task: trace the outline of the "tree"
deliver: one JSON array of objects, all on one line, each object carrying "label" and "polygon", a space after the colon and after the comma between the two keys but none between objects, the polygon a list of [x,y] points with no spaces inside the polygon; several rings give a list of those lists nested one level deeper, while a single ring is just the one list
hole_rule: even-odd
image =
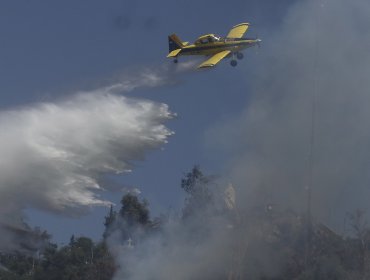
[{"label": "tree", "polygon": [[130,193],[129,193],[124,196],[123,197],[121,201],[122,206],[119,213],[121,217],[128,226],[146,225],[150,222],[149,217],[149,215],[148,204],[146,200],[144,200],[140,202],[137,196]]},{"label": "tree", "polygon": [[148,204],[146,200],[140,201],[138,197],[131,193],[127,193],[122,197],[121,202],[121,207],[120,212],[116,213],[111,206],[109,214],[105,218],[105,223],[106,228],[103,236],[106,240],[114,231],[121,236],[120,238],[125,241],[130,240],[136,242],[146,234],[148,229],[151,227],[152,223],[149,216]]},{"label": "tree", "polygon": [[116,269],[112,255],[109,253],[108,248],[105,242],[104,241],[97,244],[96,245],[94,251],[94,258],[95,274],[95,278],[93,279],[105,280],[109,280],[113,278],[113,275]]},{"label": "tree", "polygon": [[104,230],[103,237],[105,239],[109,236],[114,229],[114,225],[116,221],[117,213],[117,212],[113,210],[113,205],[111,205],[110,210],[107,216],[105,216],[105,220],[104,224],[105,228]]},{"label": "tree", "polygon": [[353,213],[347,213],[350,220],[351,226],[355,235],[357,238],[359,245],[359,250],[361,258],[361,267],[362,279],[368,279],[370,276],[370,258],[369,254],[370,236],[370,232],[364,210],[358,209]]},{"label": "tree", "polygon": [[201,213],[207,210],[213,201],[213,197],[208,185],[212,182],[212,178],[203,174],[199,166],[195,165],[190,172],[189,171],[181,181],[181,187],[188,195],[185,201],[185,205],[183,209],[183,218],[186,219],[190,217]]},{"label": "tree", "polygon": [[52,247],[45,251],[45,253],[36,268],[32,280],[108,280],[112,279],[115,268],[113,260],[104,242],[96,244],[89,238],[85,237],[80,237],[76,238],[72,236],[70,244],[59,249]]}]

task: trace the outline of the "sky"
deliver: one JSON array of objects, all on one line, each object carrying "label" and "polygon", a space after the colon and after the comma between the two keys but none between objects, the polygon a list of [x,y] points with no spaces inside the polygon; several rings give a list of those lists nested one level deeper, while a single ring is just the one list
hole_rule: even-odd
[{"label": "sky", "polygon": [[[302,216],[306,215],[307,189],[311,190],[311,214],[314,222],[322,223],[343,236],[351,235],[348,213],[361,208],[369,216],[370,178],[368,170],[370,161],[369,105],[370,41],[370,4],[368,0],[313,0],[287,1],[265,0],[237,1],[176,1],[77,1],[9,1],[0,2],[0,75],[0,236],[0,249],[19,249],[17,238],[22,218],[30,224],[47,230],[59,244],[67,243],[71,235],[92,237],[95,241],[101,239],[104,218],[112,202],[118,207],[122,195],[129,189],[136,188],[141,191],[140,197],[148,199],[153,217],[162,213],[179,214],[185,197],[180,187],[181,176],[198,163],[206,174],[220,175],[220,183],[234,185],[236,194],[235,205],[243,217],[253,220],[240,233],[248,244],[258,244],[259,221],[252,218],[256,208]],[[173,276],[172,269],[180,279],[188,279],[190,275],[208,275],[210,263],[215,269],[224,265],[228,245],[237,239],[229,229],[229,221],[213,217],[205,221],[195,219],[187,226],[172,220],[164,226],[164,234],[147,240],[130,261],[134,279],[144,279],[156,272],[160,279]],[[207,71],[193,71],[199,60],[181,58],[178,66],[167,59],[168,46],[167,35],[175,33],[184,40],[193,41],[200,35],[210,33],[225,35],[233,25],[247,21],[252,24],[247,36],[262,38],[262,47],[246,50],[244,59],[234,69],[226,59],[215,68]],[[264,260],[267,269],[281,257],[280,252],[261,251],[258,247],[249,251],[250,257]],[[212,229],[201,247],[190,244],[198,222],[204,227]],[[125,241],[113,234],[109,244],[117,254],[116,259],[125,263],[125,252],[118,249]],[[184,259],[196,261],[184,266]]]},{"label": "sky", "polygon": [[[142,192],[141,197],[148,199],[154,214],[170,211],[179,211],[184,198],[180,185],[181,176],[198,163],[206,173],[221,174],[230,158],[230,153],[211,148],[206,133],[217,124],[233,120],[242,113],[249,102],[252,82],[255,78],[255,70],[265,55],[264,45],[273,46],[279,38],[276,34],[295,1],[256,0],[250,1],[229,1],[225,7],[224,1],[177,1],[175,7],[173,1],[96,1],[15,1],[5,0],[0,2],[0,34],[2,43],[0,49],[0,107],[2,111],[22,110],[34,104],[73,101],[76,93],[93,91],[114,84],[118,80],[141,79],[143,71],[159,72],[174,66],[166,57],[168,50],[167,35],[175,33],[184,40],[193,41],[200,35],[210,33],[225,35],[233,25],[246,21],[253,23],[248,35],[252,37],[259,36],[263,41],[261,49],[250,49],[245,52],[245,58],[234,70],[227,60],[211,71],[186,71],[169,75],[168,69],[164,71],[170,80],[158,86],[143,85],[136,89],[123,92],[123,96],[167,104],[170,111],[176,113],[177,117],[167,121],[165,125],[176,134],[169,137],[168,143],[146,152],[143,160],[135,160],[131,173],[104,179],[117,187],[115,191],[99,192],[104,200],[118,204],[126,186],[139,188]],[[107,204],[102,207],[89,207],[89,212],[77,217],[66,211],[52,212],[25,204],[27,220],[32,226],[39,226],[52,234],[55,242],[66,243],[72,234],[89,236],[96,240],[101,239],[104,217],[108,211]],[[221,141],[234,141],[222,136]]]}]

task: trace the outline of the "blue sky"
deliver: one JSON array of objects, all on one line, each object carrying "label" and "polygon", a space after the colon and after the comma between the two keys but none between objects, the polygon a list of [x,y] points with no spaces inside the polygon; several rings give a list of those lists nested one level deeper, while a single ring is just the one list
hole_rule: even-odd
[{"label": "blue sky", "polygon": [[[93,89],[108,83],[111,77],[147,66],[155,67],[171,62],[166,59],[168,49],[167,36],[175,32],[184,40],[192,41],[204,33],[226,34],[232,25],[247,21],[253,24],[248,35],[261,37],[263,41],[262,49],[257,52],[253,49],[247,50],[245,59],[235,69],[230,67],[227,60],[211,71],[194,72],[178,76],[178,84],[152,89],[139,89],[127,95],[166,103],[179,117],[169,122],[168,126],[176,133],[163,148],[149,154],[145,160],[137,163],[132,174],[116,179],[118,184],[138,186],[142,191],[142,196],[148,199],[155,214],[166,211],[171,207],[176,210],[180,209],[183,199],[180,184],[181,176],[195,164],[200,164],[207,173],[221,173],[229,156],[209,147],[205,137],[207,130],[218,123],[239,115],[248,102],[248,93],[254,69],[264,56],[264,44],[274,44],[269,38],[284,20],[284,15],[292,1],[261,0],[245,1],[175,1],[80,1],[25,1],[15,1],[5,0],[0,2],[0,96],[2,109],[13,108],[40,101],[52,101],[81,90]],[[75,219],[29,210],[29,222],[33,225],[38,225],[52,233],[56,242],[66,242],[72,234],[90,236],[97,240],[101,237],[103,218],[108,209],[96,208],[88,215]],[[102,194],[107,198],[118,204],[122,192]]]}]

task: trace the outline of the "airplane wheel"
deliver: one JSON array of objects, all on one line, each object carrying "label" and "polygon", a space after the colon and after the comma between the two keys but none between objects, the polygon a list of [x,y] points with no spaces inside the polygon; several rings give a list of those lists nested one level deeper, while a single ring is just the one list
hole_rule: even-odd
[{"label": "airplane wheel", "polygon": [[242,60],[244,57],[243,53],[237,53],[237,59]]},{"label": "airplane wheel", "polygon": [[178,59],[174,59],[174,62],[175,64],[178,63]]},{"label": "airplane wheel", "polygon": [[237,61],[235,60],[231,60],[230,64],[232,64],[230,65],[234,67],[237,66]]}]

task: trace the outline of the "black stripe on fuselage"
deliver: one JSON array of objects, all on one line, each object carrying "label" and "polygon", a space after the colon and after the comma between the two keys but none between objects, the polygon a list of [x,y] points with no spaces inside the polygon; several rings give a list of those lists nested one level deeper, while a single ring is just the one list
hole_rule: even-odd
[{"label": "black stripe on fuselage", "polygon": [[[227,43],[223,45],[221,44],[215,45],[211,44],[213,45],[198,46],[187,48],[183,48],[181,52],[183,54],[185,54],[191,52],[205,51],[215,49],[223,49],[228,50],[228,48],[239,47],[248,47],[248,45],[252,45],[255,43],[253,42],[247,42],[243,43],[234,43],[236,44],[231,43]],[[243,40],[239,40],[237,41],[241,41]]]}]

